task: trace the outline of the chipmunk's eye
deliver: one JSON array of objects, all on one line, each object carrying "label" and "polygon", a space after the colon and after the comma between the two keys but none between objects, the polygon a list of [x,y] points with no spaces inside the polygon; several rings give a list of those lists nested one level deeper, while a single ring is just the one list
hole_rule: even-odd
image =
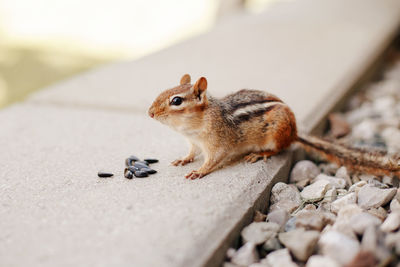
[{"label": "chipmunk's eye", "polygon": [[174,97],[171,102],[171,105],[175,105],[178,106],[182,104],[183,100],[181,97]]}]

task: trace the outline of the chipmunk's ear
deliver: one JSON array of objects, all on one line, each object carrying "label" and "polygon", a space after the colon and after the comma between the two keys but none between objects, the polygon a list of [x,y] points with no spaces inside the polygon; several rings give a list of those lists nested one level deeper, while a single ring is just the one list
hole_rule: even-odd
[{"label": "chipmunk's ear", "polygon": [[191,78],[189,74],[184,74],[181,79],[180,81],[180,85],[189,84],[190,84],[191,80]]},{"label": "chipmunk's ear", "polygon": [[205,77],[200,77],[202,78],[199,78],[193,87],[193,92],[196,97],[200,100],[202,100],[202,98],[205,92],[206,92],[207,86],[207,81]]}]

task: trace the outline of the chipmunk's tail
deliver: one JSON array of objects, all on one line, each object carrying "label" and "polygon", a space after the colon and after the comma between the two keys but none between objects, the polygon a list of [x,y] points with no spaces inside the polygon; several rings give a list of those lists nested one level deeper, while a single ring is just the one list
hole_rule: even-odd
[{"label": "chipmunk's tail", "polygon": [[316,153],[329,161],[334,162],[340,165],[343,165],[352,170],[357,171],[364,172],[376,175],[396,175],[400,177],[400,155],[388,155],[386,152],[376,151],[371,152],[363,149],[348,147],[344,145],[325,140],[321,138],[304,134],[298,134],[298,142],[304,145],[306,149]]}]

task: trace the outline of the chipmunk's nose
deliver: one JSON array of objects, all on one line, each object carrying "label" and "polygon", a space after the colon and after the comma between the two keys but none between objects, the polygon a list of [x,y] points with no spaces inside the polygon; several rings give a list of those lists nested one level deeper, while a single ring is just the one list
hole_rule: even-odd
[{"label": "chipmunk's nose", "polygon": [[154,118],[154,113],[151,107],[148,111],[149,116],[152,118]]}]

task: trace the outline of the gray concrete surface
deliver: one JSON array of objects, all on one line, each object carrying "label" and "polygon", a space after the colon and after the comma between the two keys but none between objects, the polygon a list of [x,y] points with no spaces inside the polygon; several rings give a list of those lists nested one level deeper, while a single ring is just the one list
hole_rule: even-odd
[{"label": "gray concrete surface", "polygon": [[[392,0],[377,1],[369,0],[305,0],[278,5],[264,14],[254,16],[244,15],[224,22],[209,33],[135,62],[117,63],[77,77],[48,89],[32,97],[29,101],[0,111],[0,163],[0,266],[215,266],[222,259],[224,250],[244,223],[250,219],[253,209],[266,204],[270,187],[276,181],[286,179],[290,162],[288,153],[273,158],[266,163],[259,162],[254,165],[242,163],[218,171],[200,180],[188,181],[182,177],[185,173],[201,164],[200,159],[188,166],[177,168],[169,166],[169,162],[186,153],[186,146],[180,136],[144,115],[147,107],[160,91],[177,83],[182,73],[190,72],[194,77],[205,74],[209,79],[209,91],[218,96],[242,87],[266,89],[280,96],[292,106],[305,129],[310,118],[313,124],[329,111],[329,103],[334,103],[351,84],[351,80],[368,68],[369,64],[391,37],[400,20],[400,2]],[[122,175],[124,158],[132,154],[157,157],[162,161],[154,166],[160,173],[147,179],[126,180]],[[100,179],[96,175],[100,169],[116,172],[114,178]]]}]

